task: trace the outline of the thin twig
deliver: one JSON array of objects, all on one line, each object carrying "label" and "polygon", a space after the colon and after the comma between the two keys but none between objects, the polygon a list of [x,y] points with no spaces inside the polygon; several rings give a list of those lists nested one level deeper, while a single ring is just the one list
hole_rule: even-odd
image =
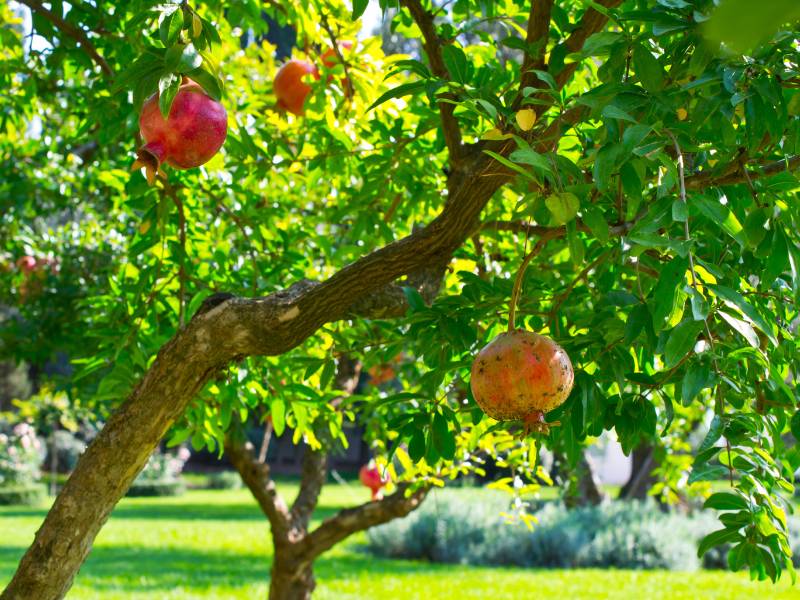
[{"label": "thin twig", "polygon": [[509,308],[508,331],[511,332],[515,330],[515,319],[517,304],[521,289],[525,271],[530,262],[539,254],[546,244],[549,238],[541,237],[530,253],[525,256],[517,272],[514,284]]},{"label": "thin twig", "polygon": [[18,0],[23,4],[29,7],[32,11],[37,13],[50,22],[58,29],[76,41],[84,51],[101,69],[108,78],[113,78],[114,72],[106,61],[99,53],[86,34],[81,28],[67,21],[46,8],[42,4],[39,0]]}]

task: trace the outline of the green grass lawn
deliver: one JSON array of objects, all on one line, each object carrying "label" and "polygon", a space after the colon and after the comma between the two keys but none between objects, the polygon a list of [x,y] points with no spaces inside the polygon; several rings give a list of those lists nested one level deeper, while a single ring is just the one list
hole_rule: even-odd
[{"label": "green grass lawn", "polygon": [[[265,599],[271,551],[267,524],[247,492],[243,491],[192,491],[180,498],[126,499],[119,505],[97,539],[94,548],[67,598],[76,600]],[[736,600],[763,598],[786,600],[800,598],[800,588],[792,587],[787,578],[778,585],[751,583],[745,575],[717,572],[680,573],[668,572],[582,570],[535,570],[434,565],[422,562],[375,559],[359,550],[365,537],[357,536],[328,553],[317,564],[318,589],[315,598],[326,599],[446,600],[555,598],[559,599]],[[47,511],[43,508],[0,508],[0,588],[9,580],[17,563]],[[323,494],[318,517],[323,518],[343,506],[366,500],[366,492],[357,485],[329,485]],[[290,494],[293,486],[283,483],[283,493]]]}]

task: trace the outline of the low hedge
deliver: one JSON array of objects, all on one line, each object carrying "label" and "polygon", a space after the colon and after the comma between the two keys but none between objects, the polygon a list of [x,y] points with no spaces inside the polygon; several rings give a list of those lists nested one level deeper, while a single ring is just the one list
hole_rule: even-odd
[{"label": "low hedge", "polygon": [[163,481],[153,480],[155,481],[134,482],[129,489],[127,495],[129,497],[154,497],[177,496],[184,494],[186,489],[183,481],[179,480],[161,480]]},{"label": "low hedge", "polygon": [[220,471],[208,474],[207,487],[210,489],[222,490],[239,489],[243,487],[243,483],[240,475],[234,471]]},{"label": "low hedge", "polygon": [[[426,559],[435,562],[549,568],[593,567],[600,568],[657,569],[692,571],[702,567],[715,567],[723,561],[726,551],[709,554],[703,565],[697,556],[697,543],[703,536],[719,527],[716,517],[712,512],[701,512],[691,517],[677,513],[666,512],[653,502],[611,502],[598,506],[568,510],[560,503],[550,502],[535,513],[537,521],[531,531],[521,523],[506,523],[502,513],[510,513],[507,495],[480,493],[465,503],[463,493],[452,494],[445,490],[435,493],[416,511],[408,517],[368,530],[368,550],[379,557]],[[794,520],[792,528],[800,534],[800,521]]]},{"label": "low hedge", "polygon": [[46,497],[46,487],[42,484],[30,484],[30,485],[7,487],[0,486],[0,505],[5,506],[17,505],[32,506],[38,505],[44,501]]}]

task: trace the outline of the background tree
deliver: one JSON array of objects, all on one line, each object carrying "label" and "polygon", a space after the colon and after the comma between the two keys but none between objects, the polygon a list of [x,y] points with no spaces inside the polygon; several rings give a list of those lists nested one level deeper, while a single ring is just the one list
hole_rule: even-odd
[{"label": "background tree", "polygon": [[[661,496],[674,502],[685,484],[730,477],[731,489],[708,497],[707,507],[723,510],[722,527],[700,545],[731,543],[730,565],[773,580],[790,567],[785,516],[799,454],[783,434],[800,430],[794,387],[797,269],[798,65],[795,12],[780,13],[756,41],[718,41],[726,19],[749,17],[738,0],[715,16],[711,0],[637,0],[429,3],[401,0],[392,30],[422,43],[420,57],[384,57],[376,40],[364,40],[313,84],[302,119],[274,111],[272,47],[240,44],[240,32],[266,33],[259,3],[157,4],[153,2],[70,4],[27,1],[38,38],[22,39],[18,28],[3,28],[0,158],[6,303],[21,307],[18,323],[32,324],[59,308],[53,335],[80,367],[69,385],[116,410],[83,457],[51,510],[2,598],[59,598],[66,592],[97,532],[163,435],[216,449],[226,446],[235,463],[241,449],[232,423],[271,416],[276,431],[287,426],[312,449],[295,511],[280,505],[263,471],[239,467],[271,521],[277,546],[272,585],[304,598],[314,585],[307,548],[317,540],[322,550],[342,538],[329,533],[372,524],[366,516],[391,505],[376,503],[341,514],[311,533],[307,525],[322,478],[322,454],[340,439],[343,422],[361,418],[396,482],[395,502],[412,508],[428,487],[465,471],[461,456],[487,452],[529,478],[537,474],[536,446],[539,441],[577,465],[586,444],[612,427],[626,452],[662,438]],[[537,441],[513,442],[514,428],[483,417],[469,394],[469,370],[474,353],[504,327],[513,274],[527,250],[533,251],[516,323],[556,339],[571,356],[577,379],[570,399],[547,418],[562,423]],[[169,96],[186,73],[227,106],[230,129],[224,151],[201,169],[168,172],[150,188],[141,174],[130,174],[141,102],[158,89]],[[295,25],[301,55],[320,65],[323,51],[355,36],[364,1],[351,5],[291,2],[269,11],[276,23]],[[352,396],[336,375],[350,359],[369,369],[398,357],[401,392],[379,388]],[[16,266],[25,256],[50,257],[74,247],[75,266],[33,280]],[[693,458],[673,451],[698,427],[707,433]],[[5,326],[13,356],[30,350],[26,337]],[[71,283],[77,297],[60,293]]]}]

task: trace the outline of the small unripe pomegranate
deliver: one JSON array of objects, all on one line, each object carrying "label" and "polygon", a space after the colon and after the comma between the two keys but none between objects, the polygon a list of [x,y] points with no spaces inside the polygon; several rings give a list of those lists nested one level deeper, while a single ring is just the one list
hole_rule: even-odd
[{"label": "small unripe pomegranate", "polygon": [[[321,57],[322,62],[327,68],[331,68],[336,65],[339,61],[334,48],[330,48],[324,52]],[[344,57],[352,50],[353,44],[351,41],[343,41],[338,44],[340,51]]]},{"label": "small unripe pomegranate", "polygon": [[35,270],[37,266],[37,261],[35,257],[28,255],[26,255],[18,259],[16,263],[18,268],[25,274],[29,274]]},{"label": "small unripe pomegranate", "polygon": [[382,477],[380,471],[371,461],[370,463],[362,466],[359,472],[359,478],[362,484],[371,490],[372,496],[372,500],[377,500],[382,498],[382,494],[381,490],[388,481]]},{"label": "small unripe pomegranate", "polygon": [[273,86],[277,101],[277,107],[281,110],[285,110],[299,116],[303,114],[305,101],[311,90],[311,86],[303,81],[304,76],[311,74],[317,81],[320,77],[317,67],[307,62],[299,60],[290,60],[280,68],[274,80]]},{"label": "small unripe pomegranate", "polygon": [[138,159],[134,164],[134,168],[145,167],[149,184],[153,182],[161,164],[165,163],[177,169],[187,169],[197,167],[206,163],[218,152],[225,140],[227,132],[227,116],[224,107],[205,93],[201,86],[190,79],[185,78],[173,102],[167,120],[162,117],[158,104],[158,93],[144,103],[139,121],[141,135],[146,144],[138,151]]},{"label": "small unripe pomegranate", "polygon": [[571,362],[565,351],[548,337],[520,329],[516,329],[499,335],[481,350],[474,360],[471,371],[471,389],[476,402],[487,415],[498,420],[523,420],[526,434],[531,431],[546,432],[548,427],[544,420],[544,414],[558,407],[566,400],[573,386],[574,375]]}]

